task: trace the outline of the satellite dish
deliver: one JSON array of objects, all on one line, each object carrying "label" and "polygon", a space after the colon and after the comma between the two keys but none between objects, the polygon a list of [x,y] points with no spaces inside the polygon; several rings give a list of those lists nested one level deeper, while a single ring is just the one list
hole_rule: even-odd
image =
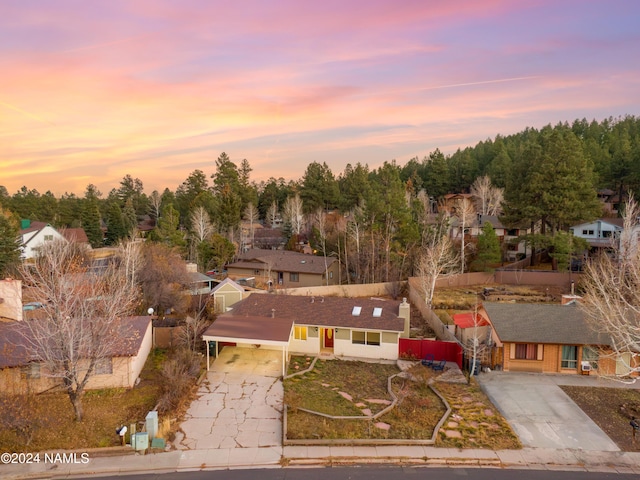
[{"label": "satellite dish", "polygon": [[153,315],[154,311],[154,309],[150,307],[147,311],[148,315]]}]

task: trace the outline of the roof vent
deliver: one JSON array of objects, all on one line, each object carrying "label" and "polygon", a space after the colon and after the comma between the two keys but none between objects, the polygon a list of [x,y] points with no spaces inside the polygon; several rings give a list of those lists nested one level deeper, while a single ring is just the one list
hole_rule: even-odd
[{"label": "roof vent", "polygon": [[306,260],[301,260],[300,262],[301,264],[305,264],[306,262]]},{"label": "roof vent", "polygon": [[352,315],[355,316],[359,316],[361,312],[362,307],[358,306],[354,306],[352,311]]},{"label": "roof vent", "polygon": [[276,310],[275,309],[271,309],[272,317],[273,318],[275,318],[275,314]]},{"label": "roof vent", "polygon": [[373,310],[373,317],[381,317],[382,312],[382,308],[380,307],[375,307]]},{"label": "roof vent", "polygon": [[315,298],[313,295],[311,298],[311,303],[314,303],[315,302]]}]

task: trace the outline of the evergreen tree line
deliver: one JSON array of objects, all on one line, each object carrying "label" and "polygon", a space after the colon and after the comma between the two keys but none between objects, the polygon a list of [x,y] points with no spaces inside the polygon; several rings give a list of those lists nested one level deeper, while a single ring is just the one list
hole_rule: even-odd
[{"label": "evergreen tree line", "polygon": [[412,274],[415,261],[429,229],[429,216],[435,212],[434,206],[448,193],[468,193],[477,178],[487,176],[494,187],[504,189],[501,219],[506,226],[531,226],[542,235],[554,236],[576,222],[592,220],[602,214],[596,194],[598,189],[609,189],[621,196],[640,187],[640,118],[628,116],[597,121],[578,120],[537,129],[529,128],[516,134],[489,139],[446,156],[438,149],[421,159],[412,157],[403,167],[392,160],[373,170],[363,163],[347,164],[343,172],[337,175],[324,163],[311,162],[298,182],[272,178],[258,183],[250,180],[251,167],[246,158],[237,165],[223,152],[215,162],[215,174],[195,170],[174,190],[145,194],[141,180],[127,175],[106,197],[93,185],[88,185],[82,197],[67,192],[58,199],[49,191],[43,194],[24,186],[12,196],[0,185],[0,204],[6,224],[15,229],[19,219],[45,221],[59,228],[83,227],[93,247],[112,244],[133,234],[140,221],[148,217],[155,226],[149,239],[176,247],[204,268],[219,267],[229,260],[242,242],[241,222],[273,224],[283,218],[285,231],[293,247],[298,238],[306,236],[319,254],[338,256],[343,267],[342,280],[346,282],[391,281]]}]

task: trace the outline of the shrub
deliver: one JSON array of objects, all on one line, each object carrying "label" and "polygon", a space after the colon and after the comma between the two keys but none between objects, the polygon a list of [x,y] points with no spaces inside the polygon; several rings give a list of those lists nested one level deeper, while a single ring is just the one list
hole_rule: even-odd
[{"label": "shrub", "polygon": [[200,372],[200,360],[198,355],[187,349],[178,349],[172,357],[163,364],[160,392],[160,398],[158,404],[158,410],[160,414],[164,414],[168,412],[178,410],[187,396]]}]

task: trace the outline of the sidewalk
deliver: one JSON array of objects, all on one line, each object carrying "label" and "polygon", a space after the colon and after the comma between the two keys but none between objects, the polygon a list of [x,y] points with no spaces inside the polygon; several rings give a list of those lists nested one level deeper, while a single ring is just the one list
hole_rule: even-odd
[{"label": "sidewalk", "polygon": [[117,475],[125,473],[163,473],[183,471],[212,470],[240,468],[285,468],[366,464],[397,464],[423,466],[489,467],[522,469],[579,471],[640,474],[640,452],[607,452],[534,448],[498,451],[477,449],[453,449],[424,446],[329,447],[311,446],[291,446],[287,447],[242,448],[175,451],[143,455],[131,455],[91,458],[88,464],[62,464],[0,465],[0,477],[5,479],[40,478],[61,478],[92,475]]}]

